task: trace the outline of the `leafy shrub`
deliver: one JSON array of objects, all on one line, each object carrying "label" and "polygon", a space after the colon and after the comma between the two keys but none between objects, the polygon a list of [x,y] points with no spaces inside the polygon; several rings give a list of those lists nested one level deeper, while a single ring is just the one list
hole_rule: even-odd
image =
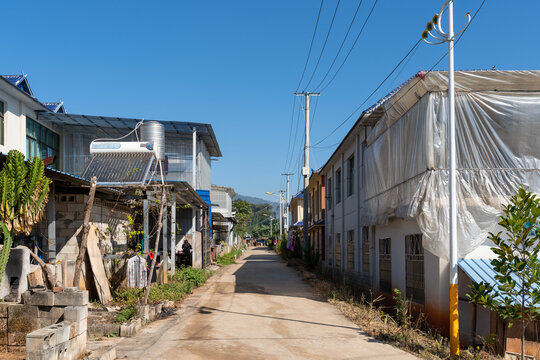
[{"label": "leafy shrub", "polygon": [[192,267],[188,267],[184,268],[178,268],[174,276],[173,281],[182,282],[187,282],[191,283],[194,287],[198,287],[204,284],[208,278],[208,272],[203,269],[196,269]]},{"label": "leafy shrub", "polygon": [[229,265],[237,263],[235,262],[236,258],[240,256],[242,253],[242,249],[236,248],[235,248],[228,253],[220,256],[217,258],[216,262],[221,265]]},{"label": "leafy shrub", "polygon": [[116,313],[115,321],[119,323],[123,323],[126,322],[136,315],[137,311],[134,306],[129,306],[127,307],[122,309],[118,311],[117,315]]}]

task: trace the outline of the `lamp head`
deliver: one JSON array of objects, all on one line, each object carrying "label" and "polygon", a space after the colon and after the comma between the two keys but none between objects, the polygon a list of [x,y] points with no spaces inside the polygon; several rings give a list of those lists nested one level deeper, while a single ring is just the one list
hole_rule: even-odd
[{"label": "lamp head", "polygon": [[432,31],[434,27],[433,23],[432,22],[428,22],[426,26],[426,30],[428,31]]},{"label": "lamp head", "polygon": [[421,39],[427,39],[429,36],[429,32],[426,30],[425,29],[422,33],[421,37],[423,38]]}]

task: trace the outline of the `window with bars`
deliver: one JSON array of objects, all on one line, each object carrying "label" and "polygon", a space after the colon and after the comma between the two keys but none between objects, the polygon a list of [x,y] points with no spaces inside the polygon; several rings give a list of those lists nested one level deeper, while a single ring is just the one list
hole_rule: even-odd
[{"label": "window with bars", "polygon": [[336,236],[335,250],[336,258],[335,264],[337,268],[341,268],[341,260],[342,255],[341,244],[341,233],[337,233]]},{"label": "window with bars", "polygon": [[408,299],[418,303],[424,303],[425,299],[424,282],[424,253],[422,243],[422,234],[413,234],[405,236],[406,256],[406,295]]},{"label": "window with bars", "polygon": [[379,240],[379,286],[381,291],[388,292],[392,292],[392,282],[391,259],[391,238],[384,238]]},{"label": "window with bars", "polygon": [[4,121],[5,105],[4,103],[0,101],[0,145],[4,145]]},{"label": "window with bars", "polygon": [[349,230],[347,233],[347,269],[350,270],[354,270],[354,230]]},{"label": "window with bars", "polygon": [[347,161],[347,196],[350,196],[354,194],[354,175],[355,171],[354,162],[354,156],[351,156]]},{"label": "window with bars", "polygon": [[362,271],[366,273],[370,273],[370,254],[369,233],[369,227],[366,226],[362,228]]},{"label": "window with bars", "polygon": [[332,237],[330,234],[328,237],[328,260],[329,266],[332,266],[333,262],[333,250]]},{"label": "window with bars", "polygon": [[335,175],[335,179],[336,193],[335,191],[336,204],[340,203],[341,201],[341,183],[342,179],[341,174],[341,169],[340,169],[338,170],[337,170]]},{"label": "window with bars", "polygon": [[332,207],[332,179],[329,177],[327,181],[326,192],[326,205],[328,209],[331,209]]}]

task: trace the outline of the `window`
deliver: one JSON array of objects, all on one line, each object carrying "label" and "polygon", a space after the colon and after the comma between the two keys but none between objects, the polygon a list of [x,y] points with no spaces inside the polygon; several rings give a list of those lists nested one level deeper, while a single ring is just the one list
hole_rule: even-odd
[{"label": "window", "polygon": [[362,228],[362,271],[366,273],[369,273],[370,269],[370,254],[369,233],[369,227],[366,226]]},{"label": "window", "polygon": [[384,238],[379,240],[379,286],[381,291],[388,292],[390,293],[392,290],[392,283],[391,274],[392,276],[391,267],[391,238]]},{"label": "window", "polygon": [[347,269],[350,270],[354,270],[354,230],[349,230],[347,233]]},{"label": "window", "polygon": [[354,169],[355,171],[354,162],[354,156],[352,156],[348,159],[347,164],[347,196],[350,196],[354,194]]},{"label": "window", "polygon": [[333,250],[332,241],[332,237],[330,234],[328,237],[328,260],[329,266],[332,266],[333,260]]},{"label": "window", "polygon": [[58,161],[59,135],[50,130],[31,119],[31,118],[26,117],[26,135],[27,158],[30,159],[36,156],[40,157],[42,159],[49,159],[45,162],[45,166],[53,165],[51,167],[58,169]]},{"label": "window", "polygon": [[422,234],[414,234],[405,236],[406,256],[406,293],[407,299],[411,299],[415,302],[424,303],[425,298],[424,285],[424,253],[422,243]]},{"label": "window", "polygon": [[4,119],[5,107],[4,103],[0,101],[0,144],[3,145],[4,145]]},{"label": "window", "polygon": [[331,209],[332,207],[332,179],[330,178],[329,177],[327,181],[326,192],[326,200],[327,198],[326,204],[328,209]]},{"label": "window", "polygon": [[340,203],[341,201],[341,169],[340,169],[338,170],[337,170],[335,175],[335,179],[336,185],[335,183],[336,189],[335,195],[336,199],[336,204]]},{"label": "window", "polygon": [[335,264],[337,268],[341,268],[341,257],[342,253],[341,248],[341,233],[337,233],[336,236],[335,250],[336,256],[336,260]]}]

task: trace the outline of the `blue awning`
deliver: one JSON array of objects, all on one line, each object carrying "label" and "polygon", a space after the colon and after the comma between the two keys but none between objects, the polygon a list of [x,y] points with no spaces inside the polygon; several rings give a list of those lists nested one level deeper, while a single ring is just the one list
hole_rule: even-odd
[{"label": "blue awning", "polygon": [[[458,262],[459,267],[463,270],[472,281],[477,283],[484,282],[490,285],[495,289],[501,284],[496,278],[497,273],[493,268],[491,264],[492,259],[463,259]],[[520,287],[520,281],[517,275],[514,279],[516,282],[516,286]],[[517,303],[521,303],[521,299],[516,298],[512,297],[513,301]],[[503,299],[499,294],[495,297],[499,300]],[[537,284],[533,287],[540,289],[540,285]],[[526,304],[527,306],[527,299]]]}]

